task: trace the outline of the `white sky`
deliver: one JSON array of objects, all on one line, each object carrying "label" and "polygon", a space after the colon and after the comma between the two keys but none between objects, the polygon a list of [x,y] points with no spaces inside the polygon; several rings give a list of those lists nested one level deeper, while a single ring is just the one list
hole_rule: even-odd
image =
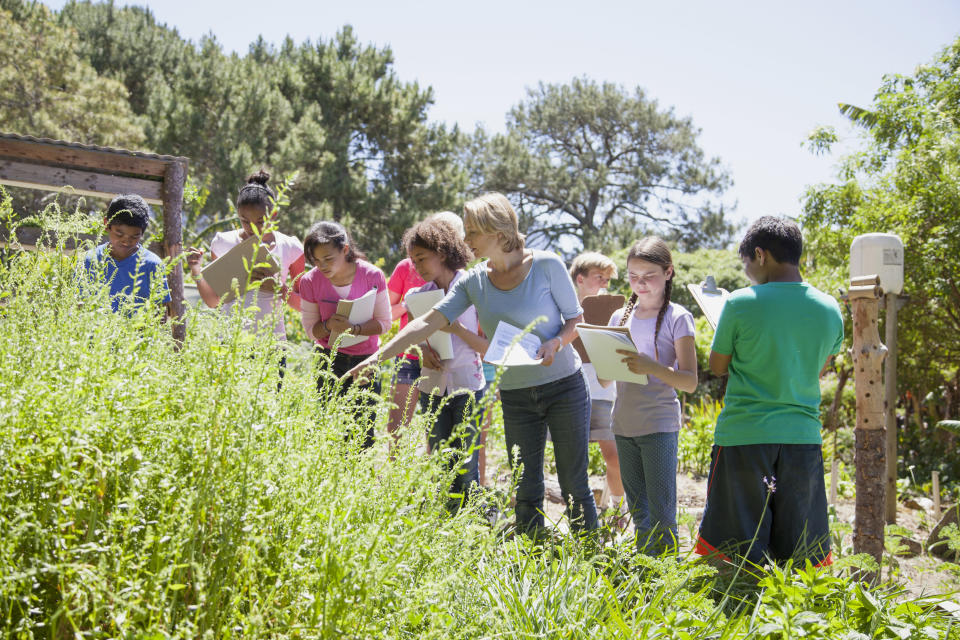
[{"label": "white sky", "polygon": [[[804,2],[686,1],[493,1],[468,4],[448,1],[355,0],[348,2],[277,0],[268,3],[245,0],[144,0],[160,21],[193,40],[212,32],[225,49],[243,53],[258,34],[278,45],[287,34],[298,41],[330,38],[343,24],[352,24],[359,40],[393,48],[399,78],[434,88],[435,101],[430,118],[458,124],[469,132],[480,122],[490,131],[503,131],[506,110],[525,97],[525,89],[540,81],[560,83],[581,75],[643,89],[662,106],[673,106],[679,115],[689,115],[702,130],[700,144],[710,156],[719,156],[735,181],[725,200],[738,203],[734,216],[751,220],[763,214],[799,214],[799,199],[807,185],[830,179],[835,158],[816,157],[799,145],[816,125],[832,124],[851,145],[855,134],[836,111],[838,101],[868,106],[885,73],[910,73],[960,34],[960,3],[956,0],[873,1],[809,0]],[[49,7],[60,9],[64,0],[46,0]]]}]

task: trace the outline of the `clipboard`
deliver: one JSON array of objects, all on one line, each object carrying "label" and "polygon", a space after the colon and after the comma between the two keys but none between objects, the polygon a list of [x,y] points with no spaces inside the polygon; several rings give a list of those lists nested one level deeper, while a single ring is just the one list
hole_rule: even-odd
[{"label": "clipboard", "polygon": [[[584,311],[584,323],[588,325],[601,326],[607,325],[613,313],[625,305],[625,296],[617,294],[603,294],[585,297],[581,303]],[[573,340],[572,344],[584,363],[591,363],[590,357],[579,335]]]},{"label": "clipboard", "polygon": [[712,328],[716,330],[717,324],[725,303],[730,294],[727,290],[717,287],[715,280],[713,276],[707,276],[704,282],[698,284],[688,283],[687,287],[697,303],[700,307]]},{"label": "clipboard", "polygon": [[248,270],[252,269],[253,265],[266,263],[267,267],[261,267],[273,274],[280,272],[280,266],[275,258],[256,236],[250,236],[202,269],[202,277],[213,289],[217,296],[225,302],[229,302],[236,297],[231,283],[236,279],[239,290],[239,295],[243,296],[248,290]]},{"label": "clipboard", "polygon": [[603,325],[594,325],[579,323],[577,327],[579,335],[583,337],[584,348],[591,354],[591,359],[598,379],[621,381],[645,385],[648,381],[646,374],[638,374],[631,372],[623,361],[624,356],[616,352],[619,349],[625,349],[635,353],[639,353],[632,338],[628,327],[614,327]]}]

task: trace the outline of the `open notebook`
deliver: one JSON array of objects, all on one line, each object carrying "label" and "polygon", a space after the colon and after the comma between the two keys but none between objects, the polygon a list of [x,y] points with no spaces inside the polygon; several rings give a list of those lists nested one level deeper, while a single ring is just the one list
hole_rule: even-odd
[{"label": "open notebook", "polygon": [[[339,300],[336,313],[347,317],[350,324],[362,324],[373,318],[375,301],[378,293],[376,289],[370,289],[360,297],[352,300]],[[369,340],[370,336],[356,336],[348,334],[331,334],[329,342],[332,346],[339,337],[341,347],[353,346]]]},{"label": "open notebook", "polygon": [[578,333],[594,367],[598,378],[604,380],[613,380],[643,384],[647,384],[647,375],[632,373],[623,361],[625,355],[617,353],[618,349],[627,350],[634,354],[638,352],[627,327],[614,327],[602,325],[581,324],[577,324]]}]

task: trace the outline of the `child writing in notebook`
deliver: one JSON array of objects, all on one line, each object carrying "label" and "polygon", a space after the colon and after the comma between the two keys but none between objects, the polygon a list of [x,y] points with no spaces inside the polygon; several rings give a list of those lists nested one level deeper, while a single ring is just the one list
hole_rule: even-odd
[{"label": "child writing in notebook", "polygon": [[[222,310],[230,315],[236,308],[257,307],[251,330],[269,327],[277,338],[284,340],[286,336],[283,314],[274,305],[277,296],[295,310],[300,310],[297,278],[303,273],[305,262],[301,243],[297,238],[277,231],[263,232],[266,223],[277,218],[276,193],[268,185],[270,174],[261,170],[248,177],[245,185],[240,188],[236,201],[237,214],[242,228],[215,234],[210,243],[211,260],[215,260],[250,237],[261,234],[261,241],[280,266],[280,272],[273,276],[264,270],[254,269],[250,276],[251,280],[260,282],[259,287],[250,288],[244,295],[242,300],[233,300],[223,303]],[[191,248],[187,255],[187,262],[202,300],[209,306],[215,308],[220,305],[219,296],[203,278],[201,270],[202,249]]]},{"label": "child writing in notebook", "polygon": [[[357,250],[346,229],[337,222],[323,221],[313,225],[304,238],[303,251],[308,263],[315,267],[301,278],[300,285],[302,324],[306,332],[316,341],[319,352],[328,357],[332,356],[331,371],[335,376],[340,377],[379,349],[379,335],[387,331],[391,325],[390,305],[385,276],[381,270],[365,260],[365,256]],[[351,324],[348,317],[337,313],[338,303],[342,300],[355,300],[372,290],[376,290],[373,318],[359,324]],[[363,448],[371,447],[374,441],[375,399],[367,395],[361,406],[355,407],[353,413],[357,423],[366,427]],[[339,334],[367,338],[361,342],[347,346],[341,345],[334,354],[332,350]],[[352,379],[344,378],[340,391],[345,394],[352,385]],[[318,377],[318,392],[325,393],[325,377]],[[379,382],[374,383],[374,391],[379,394]]]},{"label": "child writing in notebook", "polygon": [[[421,366],[425,375],[419,382],[421,408],[428,414],[436,412],[436,417],[428,432],[428,440],[431,451],[457,450],[466,456],[452,487],[454,498],[459,502],[478,481],[478,423],[471,416],[485,384],[481,364],[481,354],[487,349],[487,341],[478,335],[479,321],[476,309],[472,305],[444,330],[452,335],[453,357],[442,361],[427,343],[422,344],[423,354]],[[409,228],[403,236],[403,243],[418,274],[425,280],[425,284],[408,292],[410,297],[422,292],[441,290],[446,294],[454,284],[466,275],[465,268],[472,255],[455,227],[442,219],[434,216]]]},{"label": "child writing in notebook", "polygon": [[613,427],[620,465],[621,476],[635,528],[638,548],[647,553],[656,554],[675,548],[677,537],[676,508],[676,485],[678,434],[681,424],[680,405],[675,390],[694,392],[698,382],[693,317],[685,308],[670,301],[674,272],[671,253],[665,242],[656,237],[648,237],[637,242],[628,253],[627,267],[629,283],[632,293],[624,308],[613,313],[609,325],[629,327],[631,336],[639,354],[618,350],[631,372],[647,376],[647,385],[618,381],[613,415]]}]

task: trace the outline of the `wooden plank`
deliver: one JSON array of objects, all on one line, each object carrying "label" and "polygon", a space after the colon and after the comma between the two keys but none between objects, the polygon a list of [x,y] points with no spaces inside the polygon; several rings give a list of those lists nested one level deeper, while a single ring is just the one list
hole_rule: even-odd
[{"label": "wooden plank", "polygon": [[136,178],[107,175],[100,173],[59,168],[8,160],[0,159],[0,184],[50,191],[62,191],[72,194],[111,198],[120,194],[139,194],[150,204],[162,204],[163,183],[156,181]]},{"label": "wooden plank", "polygon": [[70,168],[91,169],[114,174],[153,176],[162,179],[170,161],[133,155],[126,155],[121,152],[94,151],[63,145],[0,138],[0,155],[10,159]]},{"label": "wooden plank", "polygon": [[14,235],[6,225],[0,225],[0,246],[18,249],[35,249],[39,246],[49,250],[55,249],[61,240],[66,253],[71,253],[77,249],[78,245],[86,241],[96,243],[98,236],[92,234],[74,233],[65,233],[62,239],[56,230],[34,227],[17,227]]}]

